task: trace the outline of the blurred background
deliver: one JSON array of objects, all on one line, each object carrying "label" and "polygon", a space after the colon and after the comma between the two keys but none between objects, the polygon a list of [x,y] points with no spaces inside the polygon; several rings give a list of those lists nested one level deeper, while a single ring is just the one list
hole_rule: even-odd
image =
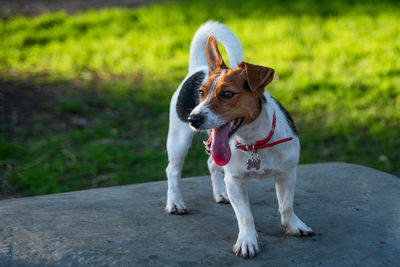
[{"label": "blurred background", "polygon": [[[221,21],[234,31],[242,43],[246,61],[274,68],[279,78],[266,88],[292,113],[298,128],[302,146],[301,163],[340,161],[361,164],[400,176],[400,4],[394,0],[367,1],[351,0],[321,1],[316,0],[242,1],[235,0],[203,1],[92,0],[88,1],[30,0],[16,0],[0,2],[0,198],[45,194],[83,189],[166,179],[164,169],[168,165],[165,145],[168,128],[168,110],[170,97],[187,73],[190,41],[200,25],[210,19]],[[207,175],[206,156],[202,142],[207,136],[198,135],[194,141],[183,170],[183,177]]]}]

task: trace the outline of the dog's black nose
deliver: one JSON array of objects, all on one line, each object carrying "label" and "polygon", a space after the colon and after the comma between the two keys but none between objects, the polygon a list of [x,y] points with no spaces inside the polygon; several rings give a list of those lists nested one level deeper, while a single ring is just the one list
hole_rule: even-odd
[{"label": "dog's black nose", "polygon": [[188,121],[192,127],[196,128],[200,127],[204,120],[204,119],[203,115],[199,114],[193,114],[195,115],[191,115],[188,117]]}]

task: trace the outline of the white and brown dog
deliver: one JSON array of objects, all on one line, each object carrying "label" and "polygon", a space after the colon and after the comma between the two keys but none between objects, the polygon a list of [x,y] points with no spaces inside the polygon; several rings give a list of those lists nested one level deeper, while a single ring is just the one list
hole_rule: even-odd
[{"label": "white and brown dog", "polygon": [[[256,230],[250,209],[247,191],[247,180],[252,177],[257,178],[274,177],[281,218],[281,224],[286,230],[287,234],[298,236],[309,236],[315,233],[294,214],[293,201],[296,179],[296,168],[299,158],[299,140],[292,120],[284,108],[263,88],[272,81],[274,74],[273,69],[244,62],[241,44],[232,31],[225,26],[216,22],[208,22],[199,28],[191,43],[189,63],[189,73],[172,97],[170,108],[170,119],[167,146],[169,164],[166,171],[168,178],[168,195],[166,211],[173,214],[186,214],[187,210],[182,198],[179,186],[179,181],[184,160],[196,131],[210,131],[209,139],[205,143],[207,152],[211,154],[208,163],[215,200],[219,203],[231,203],[237,218],[239,227],[239,236],[232,250],[238,255],[248,258],[253,257],[259,250]],[[231,68],[226,67],[217,46],[216,39],[224,46],[228,55]]]}]

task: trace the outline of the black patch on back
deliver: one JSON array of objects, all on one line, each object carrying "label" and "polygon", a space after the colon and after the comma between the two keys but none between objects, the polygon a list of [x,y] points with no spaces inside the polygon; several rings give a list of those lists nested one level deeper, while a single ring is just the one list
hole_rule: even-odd
[{"label": "black patch on back", "polygon": [[199,99],[198,88],[202,85],[205,75],[204,71],[200,71],[195,73],[186,80],[183,84],[178,97],[176,105],[176,109],[178,116],[182,121],[187,122],[187,119],[191,112],[199,103]]},{"label": "black patch on back", "polygon": [[289,125],[292,130],[292,131],[296,136],[298,135],[296,127],[290,115],[286,109],[282,106],[280,102],[275,99],[275,98],[271,96],[272,98],[277,104],[283,113]]}]

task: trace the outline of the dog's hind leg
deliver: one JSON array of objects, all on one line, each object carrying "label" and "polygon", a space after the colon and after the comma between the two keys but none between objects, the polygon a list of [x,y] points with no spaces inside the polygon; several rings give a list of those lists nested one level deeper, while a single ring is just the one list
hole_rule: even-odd
[{"label": "dog's hind leg", "polygon": [[188,213],[184,202],[182,198],[179,183],[180,183],[181,173],[185,158],[192,141],[195,132],[191,130],[188,124],[180,121],[171,119],[170,122],[170,126],[168,135],[167,146],[168,157],[169,163],[166,172],[168,179],[168,183],[167,204],[165,209],[168,213],[181,215]]},{"label": "dog's hind leg", "polygon": [[285,172],[279,172],[275,174],[275,180],[276,192],[279,206],[279,210],[281,215],[281,226],[285,229],[287,234],[297,236],[313,236],[314,233],[310,227],[309,227],[296,216],[293,209],[293,202],[296,180],[296,167],[293,170]]},{"label": "dog's hind leg", "polygon": [[212,157],[210,156],[208,160],[208,168],[210,172],[212,184],[214,198],[217,203],[230,204],[229,199],[226,190],[226,188],[224,180],[224,175],[222,171],[222,167],[216,165]]}]

